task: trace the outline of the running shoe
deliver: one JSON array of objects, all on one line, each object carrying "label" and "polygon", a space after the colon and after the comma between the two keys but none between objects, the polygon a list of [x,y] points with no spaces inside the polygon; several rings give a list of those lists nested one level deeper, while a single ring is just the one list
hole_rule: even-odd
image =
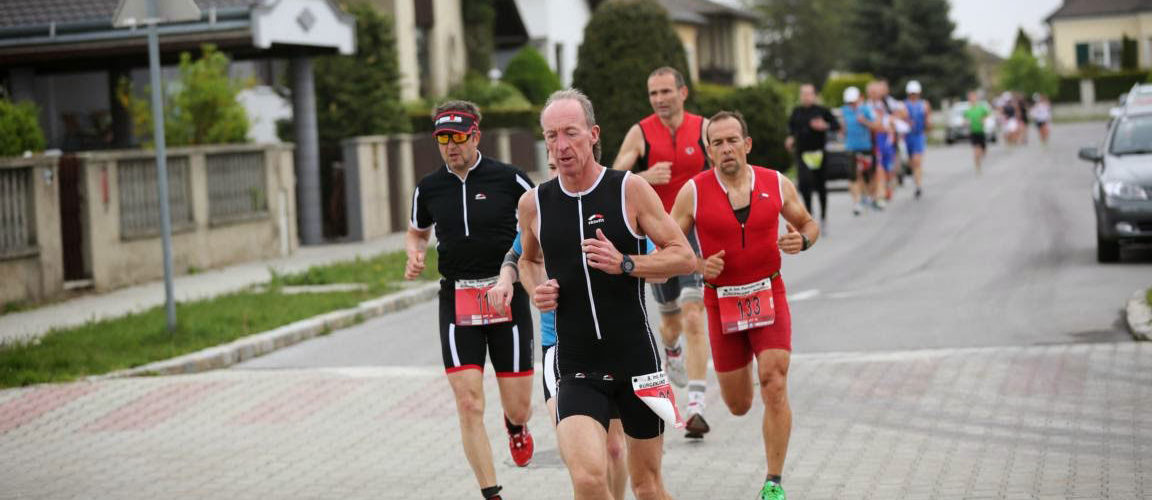
[{"label": "running shoe", "polygon": [[687,378],[684,361],[684,355],[682,349],[678,347],[674,349],[666,347],[667,373],[671,382],[678,387],[682,388],[687,386]]},{"label": "running shoe", "polygon": [[509,445],[511,456],[518,467],[525,467],[530,463],[534,452],[534,441],[526,425],[524,425],[519,432],[513,433],[509,432]]},{"label": "running shoe", "polygon": [[772,481],[766,481],[759,494],[758,500],[786,500],[786,496],[783,488],[778,484]]},{"label": "running shoe", "polygon": [[860,202],[853,206],[853,215],[855,216],[859,216],[862,212],[864,207],[863,202]]},{"label": "running shoe", "polygon": [[686,432],[684,437],[692,439],[702,439],[706,433],[710,432],[710,427],[700,412],[690,412],[685,428]]},{"label": "running shoe", "polygon": [[922,189],[918,187],[918,188],[915,189],[914,198],[918,200],[921,198],[922,194]]}]

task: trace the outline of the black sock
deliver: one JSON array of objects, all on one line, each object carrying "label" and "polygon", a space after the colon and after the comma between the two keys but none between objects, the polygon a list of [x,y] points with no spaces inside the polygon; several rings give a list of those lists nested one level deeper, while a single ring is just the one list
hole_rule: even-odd
[{"label": "black sock", "polygon": [[513,425],[510,421],[506,415],[505,415],[504,419],[507,430],[509,434],[515,434],[521,432],[523,429],[523,425]]},{"label": "black sock", "polygon": [[500,485],[480,489],[485,500],[491,499],[497,497],[502,489]]},{"label": "black sock", "polygon": [[780,475],[774,475],[768,474],[766,478],[766,481],[771,481],[777,484],[778,485],[782,485],[782,476]]}]

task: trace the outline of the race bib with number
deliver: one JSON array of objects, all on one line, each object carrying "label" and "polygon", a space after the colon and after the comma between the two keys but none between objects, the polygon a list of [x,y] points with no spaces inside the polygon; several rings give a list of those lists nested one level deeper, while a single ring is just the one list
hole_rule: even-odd
[{"label": "race bib with number", "polygon": [[775,318],[775,311],[770,277],[761,281],[749,284],[720,287],[716,288],[721,318],[721,325],[723,333],[727,334],[759,327],[773,325]]},{"label": "race bib with number", "polygon": [[632,384],[635,394],[658,416],[668,424],[680,430],[686,426],[680,415],[675,400],[674,392],[669,383],[668,378],[663,370],[650,374],[632,377]]},{"label": "race bib with number", "polygon": [[511,321],[510,309],[502,313],[494,309],[487,301],[486,292],[496,284],[498,278],[494,277],[489,279],[471,280],[455,280],[455,304],[456,324],[460,326],[467,326],[486,325]]}]

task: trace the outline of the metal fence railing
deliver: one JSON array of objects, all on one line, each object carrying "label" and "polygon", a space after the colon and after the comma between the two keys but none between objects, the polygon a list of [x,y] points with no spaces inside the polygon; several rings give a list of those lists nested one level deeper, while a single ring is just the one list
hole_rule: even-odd
[{"label": "metal fence railing", "polygon": [[[130,238],[156,236],[160,233],[160,213],[157,190],[155,159],[131,159],[118,162],[117,171],[120,211],[121,238]],[[190,171],[188,157],[168,157],[167,162],[169,194],[169,204],[173,229],[190,226],[193,222]]]},{"label": "metal fence railing", "polygon": [[210,224],[268,216],[267,186],[264,156],[263,152],[243,152],[241,153],[227,153],[207,155],[205,161],[208,192],[209,214]]},{"label": "metal fence railing", "polygon": [[0,258],[20,256],[35,252],[36,248],[35,231],[35,210],[33,203],[32,169],[28,168],[0,169]]}]

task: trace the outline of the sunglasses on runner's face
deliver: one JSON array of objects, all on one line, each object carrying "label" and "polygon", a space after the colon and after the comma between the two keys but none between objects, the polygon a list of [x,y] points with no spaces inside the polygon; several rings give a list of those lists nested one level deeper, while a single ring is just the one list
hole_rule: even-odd
[{"label": "sunglasses on runner's face", "polygon": [[450,142],[457,144],[462,144],[470,140],[471,134],[459,133],[453,133],[451,134],[442,134],[436,135],[437,142],[442,145],[446,145]]}]

